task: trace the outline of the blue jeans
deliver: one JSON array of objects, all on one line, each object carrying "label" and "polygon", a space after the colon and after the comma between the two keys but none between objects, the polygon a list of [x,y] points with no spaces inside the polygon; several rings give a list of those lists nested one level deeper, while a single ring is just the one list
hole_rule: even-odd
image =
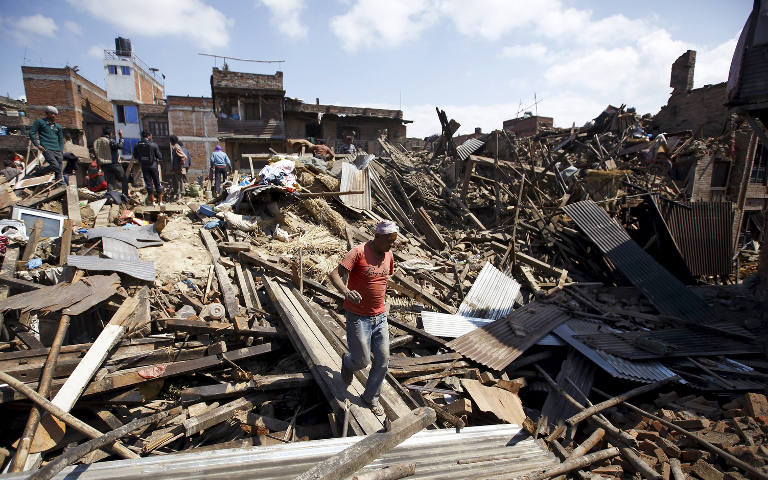
[{"label": "blue jeans", "polygon": [[387,372],[389,353],[389,332],[386,312],[375,316],[360,316],[345,310],[346,324],[346,331],[349,354],[345,354],[342,359],[344,366],[353,371],[362,369],[369,365],[371,353],[373,353],[373,359],[368,378],[362,398],[367,404],[378,399]]}]

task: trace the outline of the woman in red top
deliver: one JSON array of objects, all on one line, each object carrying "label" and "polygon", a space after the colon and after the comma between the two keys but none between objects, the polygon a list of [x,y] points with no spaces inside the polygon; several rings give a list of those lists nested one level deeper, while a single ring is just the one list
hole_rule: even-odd
[{"label": "woman in red top", "polygon": [[[390,221],[382,221],[377,227],[373,240],[357,246],[348,252],[338,267],[331,275],[331,280],[335,287],[345,295],[344,307],[345,311],[347,340],[350,352],[342,357],[341,375],[347,385],[351,384],[354,371],[365,368],[369,363],[369,358],[373,352],[373,361],[363,395],[360,399],[370,407],[372,412],[378,416],[385,414],[379,402],[382,384],[387,372],[389,353],[389,333],[387,320],[386,289],[388,278],[394,271],[394,263],[391,249],[396,240],[399,229],[395,223]],[[349,274],[346,286],[340,277],[345,273]]]}]

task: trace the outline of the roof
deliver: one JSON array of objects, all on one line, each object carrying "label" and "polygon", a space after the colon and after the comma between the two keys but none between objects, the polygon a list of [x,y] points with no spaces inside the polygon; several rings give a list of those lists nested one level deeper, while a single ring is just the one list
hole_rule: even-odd
[{"label": "roof", "polygon": [[[514,424],[467,427],[458,432],[454,428],[420,431],[362,469],[362,473],[398,463],[414,463],[416,468],[411,479],[440,478],[487,478],[493,475],[525,474],[548,468],[559,463],[553,454],[538,444]],[[103,462],[68,467],[53,478],[61,480],[73,477],[73,471],[79,480],[107,479],[142,480],[149,478],[184,479],[191,480],[222,477],[233,478],[257,478],[265,480],[293,479],[319,462],[360,441],[360,437],[347,437],[256,447],[213,450]],[[9,480],[27,478],[31,472],[7,474]],[[483,458],[487,460],[459,464],[458,460],[466,460],[471,458]],[[489,456],[501,457],[496,460],[488,460]]]},{"label": "roof", "polygon": [[301,112],[350,116],[356,116],[376,118],[386,118],[402,120],[403,116],[402,110],[394,110],[363,107],[343,106],[305,103],[298,99],[287,99],[285,106],[285,111],[296,112]]},{"label": "roof", "polygon": [[283,90],[283,72],[278,71],[274,75],[270,75],[240,72],[219,69],[214,66],[211,78],[211,85],[213,89],[221,88],[240,89],[263,90]]}]

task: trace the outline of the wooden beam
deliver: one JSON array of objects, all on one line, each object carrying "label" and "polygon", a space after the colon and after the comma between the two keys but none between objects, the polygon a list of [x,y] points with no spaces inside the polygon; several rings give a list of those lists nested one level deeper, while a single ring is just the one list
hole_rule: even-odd
[{"label": "wooden beam", "polygon": [[255,401],[258,397],[247,396],[237,399],[213,409],[207,411],[197,416],[187,419],[182,423],[187,437],[213,426],[230,419],[237,410],[250,411],[255,407]]},{"label": "wooden beam", "polygon": [[76,177],[73,175],[69,177],[69,184],[66,189],[67,209],[67,214],[73,225],[79,228],[82,224],[79,199],[76,182]]},{"label": "wooden beam", "polygon": [[423,407],[412,411],[410,415],[399,418],[392,422],[390,430],[385,432],[368,435],[358,442],[327,459],[316,464],[311,469],[296,477],[297,480],[341,480],[348,477],[375,459],[380,457],[404,441],[434,422],[436,418],[435,410]]},{"label": "wooden beam", "polygon": [[285,333],[279,331],[273,327],[254,326],[249,328],[241,329],[236,330],[234,325],[230,323],[210,321],[208,322],[199,320],[175,318],[164,319],[158,320],[158,324],[163,325],[166,330],[172,330],[196,333],[224,334],[231,335],[247,335],[268,337],[272,338],[277,337],[285,337]]},{"label": "wooden beam", "polygon": [[204,386],[187,388],[181,391],[181,401],[184,403],[193,403],[201,401],[206,401],[241,395],[248,392],[255,391],[267,391],[283,389],[303,388],[314,383],[314,377],[309,373],[286,373],[288,374],[265,375],[254,375],[253,379],[246,382],[232,383],[230,382]]},{"label": "wooden beam", "polygon": [[72,230],[73,223],[70,217],[64,220],[63,230],[60,243],[59,266],[65,265],[71,248]]},{"label": "wooden beam", "polygon": [[41,236],[43,227],[43,220],[38,218],[34,223],[33,227],[21,258],[20,262],[26,262],[33,256],[35,252]]},{"label": "wooden beam", "polygon": [[199,232],[211,256],[222,296],[223,303],[230,321],[233,321],[235,317],[239,316],[239,306],[236,294],[233,286],[225,267],[219,263],[220,254],[215,241],[208,230],[201,228]]},{"label": "wooden beam", "polygon": [[244,273],[242,267],[239,263],[235,263],[235,274],[240,290],[241,295],[244,301],[245,305],[247,309],[254,309],[253,297],[254,293],[250,291],[249,287],[246,281]]},{"label": "wooden beam", "polygon": [[450,348],[447,341],[441,338],[434,336],[419,328],[399,321],[389,316],[388,318],[388,322],[396,327],[401,329],[413,335],[429,342],[439,347]]}]

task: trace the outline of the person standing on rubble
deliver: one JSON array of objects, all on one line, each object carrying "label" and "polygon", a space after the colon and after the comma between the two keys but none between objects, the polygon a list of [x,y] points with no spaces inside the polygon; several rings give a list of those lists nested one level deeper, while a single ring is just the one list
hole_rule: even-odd
[{"label": "person standing on rubble", "polygon": [[152,133],[145,130],[141,132],[141,141],[134,146],[133,155],[140,164],[147,194],[146,205],[155,205],[155,193],[157,196],[157,203],[162,206],[163,188],[159,176],[158,161],[162,160],[162,154],[157,144],[152,141]]},{"label": "person standing on rubble", "polygon": [[176,135],[170,135],[171,149],[171,193],[180,200],[184,194],[185,188],[184,182],[187,169],[190,165],[190,153]]},{"label": "person standing on rubble", "polygon": [[54,106],[46,106],[44,110],[45,114],[45,118],[40,118],[35,121],[32,126],[29,133],[29,137],[33,145],[42,152],[44,158],[48,164],[48,168],[44,171],[53,171],[55,175],[55,181],[62,181],[62,171],[64,139],[63,130],[60,124],[55,121],[59,111]]},{"label": "person standing on rubble", "polygon": [[129,185],[124,169],[120,162],[119,150],[124,148],[124,138],[121,130],[118,130],[118,134],[119,140],[115,140],[114,130],[107,125],[103,130],[102,136],[94,141],[93,148],[99,162],[103,167],[107,182],[110,187],[115,188],[115,180],[121,181],[122,194],[128,197]]},{"label": "person standing on rubble", "polygon": [[[346,321],[346,333],[350,352],[342,357],[341,377],[348,386],[352,383],[353,372],[364,368],[368,365],[371,353],[373,353],[373,361],[361,400],[368,405],[373,413],[378,416],[385,414],[378,400],[387,371],[389,355],[389,334],[387,318],[386,289],[389,276],[394,273],[394,261],[391,251],[400,229],[393,221],[382,221],[377,226],[373,240],[357,246],[350,250],[331,274],[331,282],[345,297],[344,306]],[[348,274],[348,281],[346,286],[342,279],[342,274]]]},{"label": "person standing on rubble", "polygon": [[214,188],[216,195],[219,195],[221,190],[221,184],[225,181],[229,171],[232,167],[231,162],[229,158],[220,145],[217,145],[210,157],[210,175],[212,179],[214,179],[215,184]]}]

